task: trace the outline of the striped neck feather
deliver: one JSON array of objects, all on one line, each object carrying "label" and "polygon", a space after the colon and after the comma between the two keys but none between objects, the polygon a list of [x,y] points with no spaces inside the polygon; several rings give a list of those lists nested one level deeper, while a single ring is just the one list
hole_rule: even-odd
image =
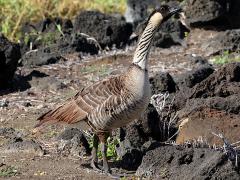
[{"label": "striped neck feather", "polygon": [[161,14],[159,13],[155,13],[149,20],[149,21],[141,36],[136,49],[133,60],[133,63],[137,65],[142,69],[147,69],[148,62],[148,58],[152,42],[153,39],[157,29],[163,18]]}]

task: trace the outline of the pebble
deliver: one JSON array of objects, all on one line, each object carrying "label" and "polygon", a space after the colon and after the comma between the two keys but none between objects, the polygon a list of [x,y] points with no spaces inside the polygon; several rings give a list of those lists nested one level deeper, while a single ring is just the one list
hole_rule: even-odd
[{"label": "pebble", "polygon": [[0,107],[5,108],[3,107],[8,107],[9,103],[10,102],[5,99],[1,100],[0,101]]}]

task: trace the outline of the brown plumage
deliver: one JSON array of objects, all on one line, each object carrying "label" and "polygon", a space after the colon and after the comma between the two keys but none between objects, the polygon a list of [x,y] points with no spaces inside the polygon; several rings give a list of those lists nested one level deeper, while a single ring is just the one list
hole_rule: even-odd
[{"label": "brown plumage", "polygon": [[148,105],[151,94],[147,68],[149,52],[154,35],[159,25],[165,20],[175,13],[179,11],[179,9],[171,9],[167,6],[163,6],[158,10],[154,11],[149,18],[148,23],[138,43],[136,51],[134,55],[133,62],[126,72],[120,75],[106,79],[89,86],[78,93],[62,105],[53,110],[50,111],[38,118],[39,122],[36,126],[37,129],[46,124],[60,122],[64,122],[70,124],[74,124],[78,127],[80,122],[85,122],[95,133],[93,141],[92,160],[91,164],[93,168],[97,169],[97,151],[99,140],[102,144],[103,166],[105,171],[109,171],[106,155],[106,140],[112,130],[126,125],[130,122],[140,117]]},{"label": "brown plumage", "polygon": [[[139,67],[133,64],[130,67],[127,72],[119,76],[112,77],[101,81],[86,88],[81,91],[62,105],[53,110],[49,111],[38,118],[39,122],[35,127],[37,128],[46,123],[50,123],[63,122],[70,124],[76,123],[80,121],[85,121],[96,131],[102,132],[105,131],[109,131],[112,129],[120,127],[127,123],[121,122],[117,123],[112,121],[118,121],[122,118],[119,116],[129,116],[130,120],[125,118],[121,121],[130,121],[133,119],[137,118],[139,113],[139,109],[145,109],[145,106],[147,106],[150,95],[150,91],[149,86],[143,86],[148,88],[146,92],[142,98],[142,92],[137,90],[137,84],[139,80],[138,78],[131,78],[136,75],[145,74],[145,71],[140,69]],[[138,112],[129,114],[127,112],[133,106]],[[148,80],[147,76],[144,80]],[[145,97],[147,101],[143,101]],[[107,118],[111,123],[107,122]],[[132,86],[136,87],[133,90]]]}]

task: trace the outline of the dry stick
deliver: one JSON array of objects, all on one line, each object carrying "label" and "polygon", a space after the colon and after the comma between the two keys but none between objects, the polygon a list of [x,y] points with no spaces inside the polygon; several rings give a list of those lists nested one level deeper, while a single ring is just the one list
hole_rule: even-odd
[{"label": "dry stick", "polygon": [[229,143],[228,142],[225,137],[221,133],[217,134],[213,132],[212,133],[212,134],[222,139],[224,143],[223,147],[224,151],[225,154],[230,155],[230,157],[228,156],[230,159],[231,161],[232,157],[231,157],[232,155],[235,156],[235,165],[238,169],[238,154],[237,150],[235,150],[233,146]]},{"label": "dry stick", "polygon": [[[151,101],[150,103],[156,108],[161,120],[162,111],[165,107],[166,105],[166,101],[169,97],[169,93],[167,92],[163,94],[156,94],[151,97]],[[173,135],[169,138],[170,130],[170,127],[172,123],[176,121],[177,117],[178,114],[176,113],[171,119],[170,114],[170,111],[172,106],[175,99],[175,96],[169,105],[168,108],[167,118],[168,117],[170,117],[170,121],[169,119],[168,124],[164,120],[163,127],[163,137],[166,133],[165,134],[166,127],[168,132],[167,134],[167,138],[168,138],[165,142],[167,142],[169,141],[179,133],[179,130]]]}]

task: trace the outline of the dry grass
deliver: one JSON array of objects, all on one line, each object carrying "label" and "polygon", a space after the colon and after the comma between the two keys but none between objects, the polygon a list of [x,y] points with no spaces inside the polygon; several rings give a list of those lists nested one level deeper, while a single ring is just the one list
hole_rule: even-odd
[{"label": "dry grass", "polygon": [[21,24],[28,21],[33,22],[39,21],[45,17],[52,17],[56,16],[73,19],[81,10],[85,10],[96,9],[101,11],[110,13],[113,12],[120,12],[120,13],[124,12],[125,6],[125,0],[65,0],[0,0],[0,31],[12,40],[17,40],[21,35],[20,30]]}]

